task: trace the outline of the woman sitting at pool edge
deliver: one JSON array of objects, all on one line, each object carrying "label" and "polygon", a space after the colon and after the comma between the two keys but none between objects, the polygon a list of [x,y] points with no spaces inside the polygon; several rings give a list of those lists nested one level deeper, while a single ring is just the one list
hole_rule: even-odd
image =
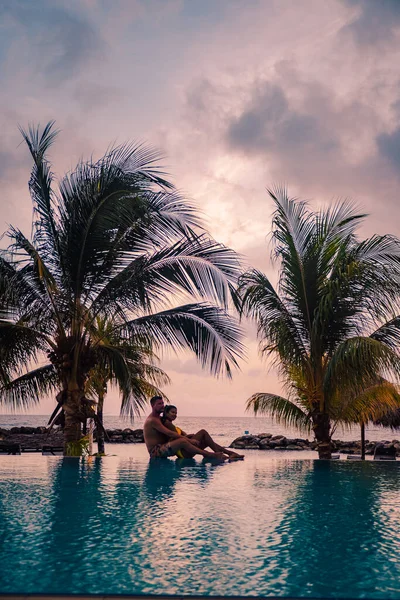
[{"label": "woman sitting at pool edge", "polygon": [[[240,460],[244,458],[244,456],[230,450],[221,446],[214,441],[206,430],[202,429],[194,434],[188,434],[178,427],[173,424],[177,417],[177,407],[173,405],[166,405],[161,420],[164,426],[171,430],[176,432],[179,434],[188,438],[192,444],[204,450],[208,447],[215,452],[221,452],[227,456],[231,460]],[[179,449],[176,453],[177,458],[187,458],[192,457],[183,449]]]}]

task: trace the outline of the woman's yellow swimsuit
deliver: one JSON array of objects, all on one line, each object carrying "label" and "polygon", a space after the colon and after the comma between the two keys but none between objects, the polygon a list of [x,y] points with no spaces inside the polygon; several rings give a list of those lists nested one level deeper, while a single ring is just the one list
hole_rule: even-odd
[{"label": "woman's yellow swimsuit", "polygon": [[[181,450],[179,450],[176,452],[176,456],[179,458],[184,458],[183,454]],[[175,426],[176,432],[181,435],[182,434],[182,430],[179,427]]]}]

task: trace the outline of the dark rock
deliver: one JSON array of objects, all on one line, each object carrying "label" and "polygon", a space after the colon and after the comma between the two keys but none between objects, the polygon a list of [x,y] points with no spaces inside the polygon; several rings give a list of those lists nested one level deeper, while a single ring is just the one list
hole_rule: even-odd
[{"label": "dark rock", "polygon": [[234,439],[232,443],[233,444],[242,443],[246,445],[247,444],[252,443],[255,438],[255,436],[249,435],[245,435]]},{"label": "dark rock", "polygon": [[378,443],[375,448],[374,455],[375,456],[382,456],[395,457],[396,455],[396,449],[394,445],[390,443]]},{"label": "dark rock", "polygon": [[309,444],[309,440],[307,439],[305,440],[301,438],[295,438],[294,441],[295,444],[302,444],[306,446],[310,445]]},{"label": "dark rock", "polygon": [[13,433],[8,436],[6,441],[10,443],[15,443],[20,445],[22,449],[39,449],[43,447],[43,445],[59,446],[63,446],[63,434],[58,432],[47,434],[29,434]]},{"label": "dark rock", "polygon": [[36,434],[45,434],[47,430],[47,428],[43,426],[39,426],[41,427],[36,427],[33,433]]},{"label": "dark rock", "polygon": [[233,441],[229,448],[235,448],[242,449],[246,446],[245,442],[240,441],[240,439],[237,441]]},{"label": "dark rock", "polygon": [[[278,445],[279,447],[286,446],[287,446],[288,442],[287,438],[283,436],[279,438],[274,440]],[[271,438],[272,440],[274,439],[272,438]]]},{"label": "dark rock", "polygon": [[142,438],[144,441],[144,436],[143,429],[137,429],[135,430],[134,430],[132,435],[135,437],[140,438]]},{"label": "dark rock", "polygon": [[129,436],[133,434],[133,430],[129,428],[127,428],[122,431],[122,435],[125,437]]},{"label": "dark rock", "polygon": [[36,429],[35,427],[23,426],[21,427],[20,428],[20,433],[23,434],[34,434]]},{"label": "dark rock", "polygon": [[259,443],[259,447],[262,449],[270,449],[270,442],[268,438],[262,438]]}]

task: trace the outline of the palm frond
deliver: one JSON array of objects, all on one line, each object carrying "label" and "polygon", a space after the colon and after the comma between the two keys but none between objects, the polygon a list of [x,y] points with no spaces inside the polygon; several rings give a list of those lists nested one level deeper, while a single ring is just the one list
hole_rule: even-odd
[{"label": "palm frond", "polygon": [[263,350],[269,353],[276,351],[280,358],[286,361],[292,361],[298,364],[304,363],[307,358],[307,348],[298,327],[298,323],[288,309],[277,293],[267,277],[262,273],[254,269],[244,274],[239,280],[238,295],[240,299],[240,312],[251,317],[257,322],[259,338],[263,344]]},{"label": "palm frond", "polygon": [[396,316],[385,323],[375,330],[370,336],[373,339],[385,344],[395,351],[399,348],[400,344],[400,316]]},{"label": "palm frond", "polygon": [[159,178],[157,167],[153,165],[156,156],[152,150],[147,151],[143,146],[121,146],[96,163],[81,162],[75,171],[63,179],[60,185],[60,207],[62,231],[61,244],[65,254],[70,278],[74,275],[76,294],[80,295],[85,288],[86,296],[92,296],[93,290],[98,294],[102,286],[133,258],[185,236],[193,236],[193,229],[201,226],[193,206],[187,202],[163,179]]},{"label": "palm frond", "polygon": [[400,376],[400,356],[388,346],[377,340],[366,337],[355,337],[344,341],[338,347],[332,357],[327,368],[324,381],[324,390],[327,398],[335,396],[340,391],[344,395],[348,394],[353,398],[359,396],[375,382],[378,377],[399,380]]},{"label": "palm frond", "polygon": [[168,246],[150,255],[140,255],[129,262],[101,291],[92,304],[91,309],[96,315],[100,310],[113,312],[117,305],[124,305],[129,311],[145,310],[149,311],[168,299],[168,295],[186,294],[197,298],[209,298],[227,306],[231,290],[240,273],[240,265],[237,255],[231,250],[204,236],[181,240],[168,248]]},{"label": "palm frond", "polygon": [[11,374],[32,361],[36,361],[39,351],[47,351],[51,349],[51,340],[45,334],[30,327],[22,322],[14,322],[0,319],[0,361],[3,371]]},{"label": "palm frond", "polygon": [[[153,359],[153,354],[151,348],[139,345],[129,345],[124,338],[119,338],[114,331],[110,330],[111,322],[107,322],[108,339],[103,335],[97,346],[98,362],[89,374],[86,387],[89,394],[93,397],[106,390],[109,382],[117,385],[121,392],[122,399],[121,406],[121,414],[127,415],[132,419],[140,413],[151,396],[161,392],[158,386],[170,384],[170,380],[164,371],[151,363],[146,362],[146,359]],[[110,343],[112,338],[115,344]]]},{"label": "palm frond", "polygon": [[331,413],[333,419],[349,424],[360,423],[366,423],[384,418],[386,414],[390,413],[400,408],[400,392],[399,387],[388,381],[382,378],[377,378],[376,382],[363,390],[358,396],[354,397],[349,396],[341,398]]},{"label": "palm frond", "polygon": [[302,408],[293,402],[285,398],[278,395],[267,393],[256,393],[247,400],[246,407],[247,411],[253,411],[255,415],[261,414],[270,416],[279,423],[289,427],[294,427],[306,432],[311,432],[312,426],[310,415],[305,412]]},{"label": "palm frond", "polygon": [[58,243],[59,239],[57,221],[55,214],[55,206],[52,189],[53,177],[50,164],[46,157],[49,149],[54,142],[59,132],[54,127],[55,121],[49,121],[40,134],[40,127],[29,126],[28,131],[19,126],[21,134],[27,145],[34,162],[30,180],[29,187],[37,219],[34,223],[34,244],[38,244],[40,252],[46,252],[48,261],[55,267],[61,257]]},{"label": "palm frond", "polygon": [[224,374],[230,378],[232,374],[232,367],[238,368],[238,359],[243,357],[242,334],[237,322],[222,309],[203,303],[201,304],[190,304],[135,319],[120,326],[120,330],[135,339],[137,335],[145,337],[157,348],[170,347],[176,351],[188,349],[193,351],[203,367],[217,377]]},{"label": "palm frond", "polygon": [[0,316],[6,318],[18,320],[18,318],[33,320],[29,321],[35,325],[39,322],[48,323],[51,318],[51,313],[46,292],[42,284],[38,282],[37,277],[31,264],[27,265],[22,268],[18,269],[16,265],[12,263],[5,252],[1,255],[0,251]]},{"label": "palm frond", "polygon": [[57,324],[60,335],[65,336],[65,331],[63,321],[56,299],[60,292],[56,280],[46,264],[45,260],[31,242],[25,237],[21,231],[11,227],[9,235],[13,237],[14,241],[12,245],[12,249],[18,251],[22,250],[31,259],[32,265],[26,265],[25,272],[30,271],[31,278],[43,297],[46,294],[50,303],[54,320]]},{"label": "palm frond", "polygon": [[8,382],[0,387],[0,403],[10,406],[14,409],[18,409],[22,408],[26,409],[38,404],[43,396],[56,391],[59,384],[59,377],[53,365],[49,364],[30,371]]},{"label": "palm frond", "polygon": [[158,387],[149,382],[147,379],[142,379],[136,376],[131,383],[131,394],[122,394],[120,414],[123,417],[127,416],[133,422],[136,417],[142,414],[151,397],[156,396],[162,396],[166,402],[168,399],[164,392]]},{"label": "palm frond", "polygon": [[373,422],[375,426],[379,426],[389,428],[394,431],[400,430],[400,408],[386,412],[383,416],[381,416]]},{"label": "palm frond", "polygon": [[138,243],[143,248],[144,243],[148,244],[151,242],[153,247],[159,247],[176,239],[181,239],[182,236],[190,238],[199,234],[196,232],[204,233],[204,228],[202,220],[198,214],[197,208],[190,202],[177,190],[172,189],[167,191],[146,191],[145,195],[151,217],[146,225],[130,231],[126,237],[126,241],[129,247]]},{"label": "palm frond", "polygon": [[317,275],[315,267],[307,268],[309,263],[316,265],[317,259],[312,241],[315,237],[315,219],[306,202],[289,198],[286,189],[279,189],[279,193],[269,192],[275,203],[276,209],[273,217],[272,236],[275,248],[275,258],[279,259],[281,266],[279,284],[279,289],[285,296],[291,312],[298,322],[298,327],[304,331],[303,335],[310,335],[312,324],[312,316],[316,300],[313,296],[315,289],[314,281]]},{"label": "palm frond", "polygon": [[57,287],[55,279],[46,264],[44,259],[40,253],[21,231],[13,227],[11,227],[9,231],[9,236],[14,240],[11,249],[16,252],[23,251],[32,261],[35,268],[35,272],[38,282],[44,282],[47,290],[54,291]]},{"label": "palm frond", "polygon": [[361,212],[357,204],[347,199],[339,200],[333,203],[327,208],[316,213],[316,231],[324,246],[321,256],[324,256],[329,245],[333,242],[341,242],[354,236],[357,228],[368,215]]}]

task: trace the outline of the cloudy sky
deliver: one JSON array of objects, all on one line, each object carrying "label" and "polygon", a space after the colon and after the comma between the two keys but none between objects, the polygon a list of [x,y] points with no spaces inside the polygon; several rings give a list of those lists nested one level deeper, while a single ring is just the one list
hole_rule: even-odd
[{"label": "cloudy sky", "polygon": [[[264,188],[284,182],[292,195],[307,198],[315,208],[338,197],[352,197],[371,213],[362,233],[400,233],[398,199],[400,172],[400,94],[399,67],[400,0],[193,0],[0,0],[0,204],[1,233],[11,222],[29,233],[32,210],[27,189],[30,161],[16,127],[55,119],[62,132],[51,154],[58,175],[73,167],[81,157],[101,156],[112,141],[142,140],[159,147],[166,157],[164,163],[175,184],[194,200],[206,217],[211,235],[243,254],[247,262],[274,275],[268,242],[272,208]],[[163,362],[174,383],[167,393],[185,415],[243,415],[245,399],[256,391],[280,391],[280,384],[273,370],[258,358],[256,340],[249,327],[248,359],[232,383],[213,380],[188,356]],[[108,399],[107,413],[118,414],[117,395]],[[51,411],[54,401],[49,399],[36,409],[37,414]]]}]

